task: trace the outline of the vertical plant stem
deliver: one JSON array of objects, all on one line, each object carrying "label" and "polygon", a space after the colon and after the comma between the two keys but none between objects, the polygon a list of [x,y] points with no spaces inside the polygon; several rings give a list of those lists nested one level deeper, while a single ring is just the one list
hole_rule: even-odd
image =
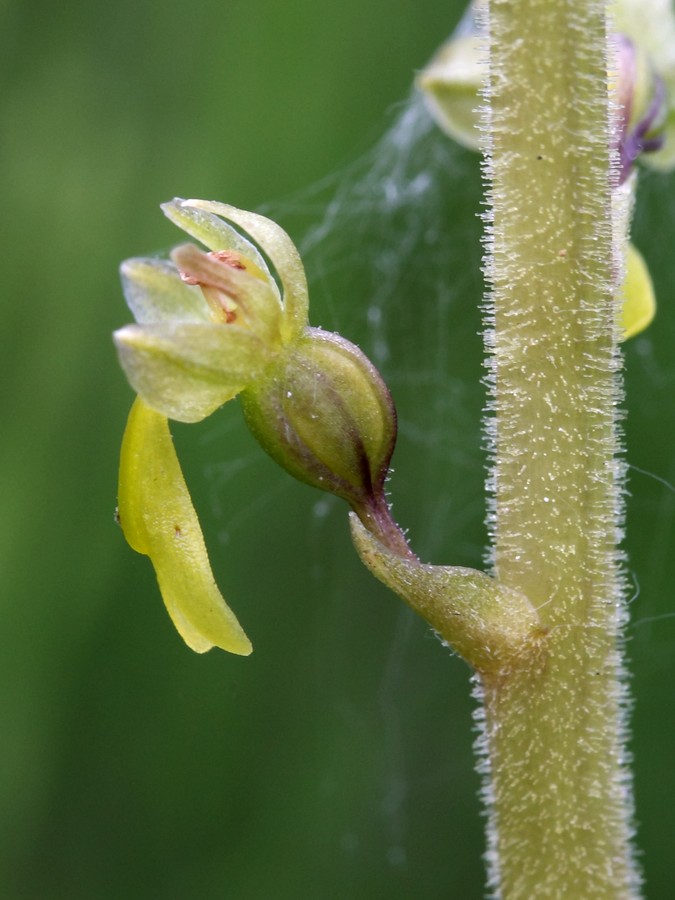
[{"label": "vertical plant stem", "polygon": [[625,606],[617,545],[621,511],[621,469],[616,459],[618,382],[614,301],[616,269],[613,250],[605,4],[597,0],[490,0],[489,158],[486,165],[491,206],[486,267],[493,294],[487,329],[492,387],[493,493],[492,528],[495,571],[499,581],[528,595],[549,631],[546,653],[536,666],[483,680],[485,747],[489,768],[491,885],[504,900],[543,898],[629,898],[638,896],[638,882],[630,847],[631,796],[625,760],[624,689],[619,639]]}]

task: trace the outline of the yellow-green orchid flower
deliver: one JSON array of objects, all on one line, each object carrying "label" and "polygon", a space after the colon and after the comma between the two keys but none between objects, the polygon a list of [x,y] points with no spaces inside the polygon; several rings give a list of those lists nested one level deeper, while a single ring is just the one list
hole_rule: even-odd
[{"label": "yellow-green orchid flower", "polygon": [[[191,244],[178,247],[172,253],[170,262],[153,259],[132,259],[122,264],[121,271],[126,300],[137,322],[114,333],[120,361],[133,388],[153,408],[171,418],[185,422],[198,422],[237,394],[260,374],[285,343],[301,334],[307,323],[307,290],[303,267],[296,249],[284,231],[269,219],[222,204],[197,200],[175,200],[161,207],[169,219],[212,251],[210,255]],[[264,248],[280,280],[284,299],[259,249],[220,216],[238,224]]]},{"label": "yellow-green orchid flower", "polygon": [[151,557],[167,609],[182,638],[199,653],[216,646],[246,656],[252,646],[215,585],[199,524],[173,446],[166,418],[187,422],[198,422],[241,393],[246,420],[264,449],[296,478],[345,498],[368,528],[381,536],[390,525],[383,489],[396,434],[395,413],[389,392],[374,367],[354,345],[339,336],[308,327],[308,298],[305,274],[298,252],[285,231],[267,218],[219,203],[196,200],[175,200],[161,207],[170,219],[210,251],[187,243],[172,250],[170,261],[133,258],[122,265],[123,290],[137,323],[117,330],[114,337],[122,367],[138,396],[131,411],[122,447],[119,490],[119,518],[125,536],[132,548]]},{"label": "yellow-green orchid flower", "polygon": [[[119,519],[128,543],[139,552],[151,556],[165,603],[177,630],[191,648],[201,653],[215,646],[244,655],[251,653],[251,644],[219,592],[212,575],[200,526],[179,466],[168,427],[167,417],[186,422],[200,421],[254,380],[281,348],[282,339],[299,335],[307,323],[307,294],[303,267],[289,237],[272,221],[219,203],[175,200],[162,206],[166,215],[215,254],[210,256],[189,244],[174,250],[171,262],[154,259],[132,259],[122,265],[121,273],[126,299],[138,323],[122,328],[114,334],[120,361],[134,390],[139,394],[129,418],[122,446],[119,491]],[[265,245],[285,292],[282,305],[279,289],[257,247],[219,216],[226,216],[246,229],[249,235]]]}]

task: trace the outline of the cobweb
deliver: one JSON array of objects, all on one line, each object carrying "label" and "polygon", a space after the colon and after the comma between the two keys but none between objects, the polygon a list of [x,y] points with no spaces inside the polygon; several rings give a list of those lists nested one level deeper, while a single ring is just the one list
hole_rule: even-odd
[{"label": "cobweb", "polygon": [[[396,518],[409,528],[413,546],[426,562],[480,566],[485,544],[483,487],[485,464],[481,431],[483,405],[481,320],[481,189],[478,157],[453,145],[435,126],[420,96],[414,93],[392,112],[389,126],[372,148],[341,171],[295,195],[260,210],[283,224],[298,244],[309,275],[312,322],[357,342],[383,373],[398,406],[399,436],[390,491]],[[343,502],[316,493],[308,525],[299,525],[309,560],[303,590],[322,599],[313,624],[316,650],[310,679],[319,705],[330,700],[332,728],[352,734],[371,729],[381,753],[373,799],[378,811],[381,841],[365,834],[368,828],[346,815],[337,843],[345,859],[356,860],[365,842],[376,843],[381,865],[402,871],[411,853],[411,805],[453,795],[450,758],[441,752],[425,769],[419,764],[426,751],[411,737],[411,721],[422,709],[433,717],[440,702],[457,708],[448,717],[446,739],[470,754],[468,673],[457,660],[449,678],[447,651],[437,643],[444,688],[429,689],[429,700],[401,700],[429,674],[419,677],[422,625],[397,601],[363,596],[364,575],[355,563],[345,577],[347,541],[337,537],[346,517]],[[673,575],[672,550],[675,521],[675,469],[650,456],[648,445],[633,441],[629,425],[630,480],[643,499],[629,498],[629,554],[634,591],[631,657],[641,656],[643,667],[670,667],[672,636],[652,654],[655,631],[671,623],[672,605],[664,603],[662,587]],[[226,504],[230,483],[248,471],[255,483],[260,457],[258,448],[209,467],[208,477],[223,544],[238,530],[290,503],[296,486],[283,472],[234,512]],[[636,405],[634,428],[655,434],[673,385],[672,365],[649,336],[627,347],[629,402]],[[367,619],[360,606],[373,603],[378,634],[360,646],[373,656],[365,666],[370,701],[356,694],[351,677],[355,656],[354,622]],[[219,441],[234,427],[228,420],[208,437]],[[663,202],[653,180],[649,204]],[[463,701],[447,697],[453,678]],[[433,740],[443,744],[443,725],[436,722]],[[341,783],[327,761],[325,779]],[[363,722],[369,701],[374,722]],[[646,214],[638,209],[637,236]],[[630,532],[637,533],[633,562]],[[476,776],[470,789],[476,795],[480,784]],[[480,843],[480,825],[475,826],[474,838]]]},{"label": "cobweb", "polygon": [[[421,466],[431,467],[443,479],[483,478],[480,423],[482,405],[480,315],[480,181],[478,157],[457,147],[437,129],[420,95],[416,92],[393,111],[391,124],[372,148],[351,165],[295,196],[264,211],[283,222],[293,235],[302,234],[299,243],[310,281],[311,323],[340,333],[360,345],[384,375],[398,405],[399,440],[394,466],[413,466],[408,454],[415,452]],[[450,514],[448,493],[440,486],[431,487],[432,470],[423,479],[418,472],[394,478],[392,499],[420,503],[428,490],[430,499],[417,538],[432,557],[444,552],[442,526]],[[471,499],[460,489],[453,511],[458,526],[466,524],[466,516],[482,518],[482,498]],[[467,551],[478,560],[481,552],[476,544]],[[471,378],[466,377],[467,365],[474,366]]]},{"label": "cobweb", "polygon": [[[390,125],[372,148],[343,170],[287,200],[262,210],[276,219],[297,239],[309,277],[311,323],[338,332],[359,344],[384,375],[398,407],[399,435],[389,493],[397,519],[409,528],[413,546],[426,560],[480,566],[484,545],[484,460],[481,432],[483,398],[480,323],[481,280],[480,209],[481,188],[478,156],[456,147],[436,128],[421,97],[415,92],[392,112]],[[443,726],[463,734],[462,752],[470,759],[471,729],[468,671],[458,660],[449,660],[448,652],[402,604],[382,592],[380,633],[367,649],[373,654],[371,692],[374,738],[380,749],[374,798],[381,835],[377,850],[381,865],[400,872],[408,866],[414,803],[449,796],[452,766],[446,753],[435,754],[433,765],[421,765],[409,718],[417,714],[416,700],[406,706],[408,690],[424,681],[418,661],[433,640],[435,661],[443,672],[442,700],[431,690],[428,703],[459,707]],[[308,591],[323,597],[324,611],[317,619],[315,678],[347,730],[362,727],[364,697],[354,697],[349,670],[353,641],[353,609],[345,597],[344,579],[326,578],[326,554],[335,556],[342,551],[331,549],[330,517],[345,518],[344,504],[319,495],[314,504],[314,523],[309,527],[316,561]],[[351,821],[339,842],[345,857],[356,859],[365,837]],[[475,816],[475,865],[480,868],[481,824]],[[444,696],[455,678],[459,686],[451,702]],[[359,596],[355,603],[373,603],[372,596]],[[473,785],[476,811],[479,780],[476,775]]]}]

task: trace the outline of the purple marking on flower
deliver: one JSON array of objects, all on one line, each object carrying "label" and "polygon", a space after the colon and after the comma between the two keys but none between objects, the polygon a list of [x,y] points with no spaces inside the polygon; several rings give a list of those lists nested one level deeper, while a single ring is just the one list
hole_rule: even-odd
[{"label": "purple marking on flower", "polygon": [[618,124],[618,149],[620,161],[619,184],[623,183],[629,175],[633,165],[641,153],[655,152],[663,147],[665,136],[657,132],[649,134],[652,129],[657,126],[665,108],[667,98],[664,80],[655,72],[650,70],[652,96],[648,106],[641,119],[636,123],[631,125],[631,120],[634,114],[633,106],[636,90],[636,81],[639,76],[636,55],[637,51],[633,42],[624,35],[618,35],[618,63],[619,67],[618,100],[620,107],[620,118]]}]

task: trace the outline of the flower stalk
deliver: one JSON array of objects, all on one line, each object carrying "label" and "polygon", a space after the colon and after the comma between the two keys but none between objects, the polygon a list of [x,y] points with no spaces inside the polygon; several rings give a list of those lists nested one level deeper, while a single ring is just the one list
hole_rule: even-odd
[{"label": "flower stalk", "polygon": [[483,676],[484,748],[489,766],[490,852],[491,886],[506,900],[546,897],[630,898],[638,895],[638,881],[631,848],[631,798],[625,750],[625,692],[620,643],[625,603],[617,542],[622,518],[622,468],[617,460],[618,336],[616,303],[619,242],[614,228],[612,195],[617,177],[612,141],[607,72],[609,55],[605,2],[570,3],[565,0],[491,0],[489,7],[489,71],[486,155],[489,212],[486,269],[491,292],[486,319],[491,400],[488,424],[492,445],[492,531],[494,572],[500,582],[528,596],[549,631],[545,656],[501,679]]}]

